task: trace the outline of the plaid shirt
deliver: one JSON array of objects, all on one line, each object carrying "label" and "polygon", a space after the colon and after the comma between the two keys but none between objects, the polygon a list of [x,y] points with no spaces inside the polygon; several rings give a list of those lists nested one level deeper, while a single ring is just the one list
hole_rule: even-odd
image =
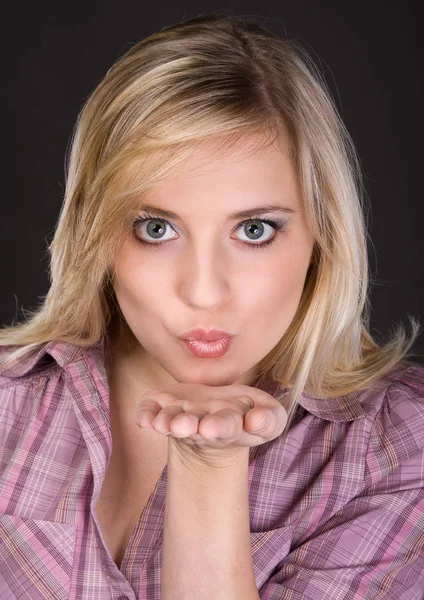
[{"label": "plaid shirt", "polygon": [[[250,538],[255,579],[261,600],[424,600],[424,367],[414,363],[400,362],[376,384],[363,391],[336,398],[318,398],[303,393],[292,427],[273,441],[249,449],[249,471]],[[130,539],[119,569],[107,549],[95,510],[111,451],[111,432],[108,388],[101,344],[85,349],[63,342],[51,342],[11,368],[0,368],[0,600],[24,599],[39,600],[160,600],[163,529],[168,467],[165,467]],[[0,356],[10,349],[0,345]],[[262,388],[272,394],[272,386]]]}]

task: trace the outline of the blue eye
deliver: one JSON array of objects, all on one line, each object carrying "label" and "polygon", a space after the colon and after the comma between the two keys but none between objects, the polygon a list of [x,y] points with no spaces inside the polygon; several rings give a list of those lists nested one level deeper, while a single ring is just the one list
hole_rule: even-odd
[{"label": "blue eye", "polygon": [[[146,217],[139,217],[135,220],[133,225],[134,229],[141,228],[141,225],[147,223],[146,229],[149,236],[154,236],[158,235],[162,236],[166,228],[163,224],[170,225],[169,222],[161,218],[154,217],[150,215]],[[155,239],[159,239],[159,243],[149,242],[136,236],[139,241],[144,244],[148,245],[157,246],[161,245],[172,238],[164,239],[161,237]]]},{"label": "blue eye", "polygon": [[[142,216],[137,217],[133,224],[134,234],[137,240],[144,245],[153,247],[161,246],[174,238],[163,239],[163,235],[168,225],[173,229],[170,223],[166,220],[162,218],[156,217],[152,214],[146,213]],[[252,236],[263,234],[264,224],[278,232],[284,231],[288,221],[251,218],[240,223],[237,228],[238,229],[243,226],[251,232],[254,230]],[[147,222],[146,230],[149,236],[155,236],[160,235],[160,242],[151,242],[141,239],[135,231]],[[276,233],[269,239],[260,243],[250,243],[240,239],[242,244],[253,249],[262,249],[271,245],[275,241]]]}]

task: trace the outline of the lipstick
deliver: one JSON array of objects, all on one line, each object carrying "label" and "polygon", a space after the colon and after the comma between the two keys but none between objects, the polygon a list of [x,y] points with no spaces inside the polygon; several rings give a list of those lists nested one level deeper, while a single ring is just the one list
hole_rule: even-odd
[{"label": "lipstick", "polygon": [[229,350],[231,343],[231,339],[225,337],[224,339],[207,342],[196,340],[192,341],[188,340],[184,340],[186,346],[191,353],[195,356],[201,358],[218,358],[222,356]]},{"label": "lipstick", "polygon": [[228,351],[231,346],[233,336],[225,331],[216,329],[206,330],[199,328],[187,332],[180,337],[184,342],[189,351],[195,356],[201,358],[218,358],[222,356]]}]

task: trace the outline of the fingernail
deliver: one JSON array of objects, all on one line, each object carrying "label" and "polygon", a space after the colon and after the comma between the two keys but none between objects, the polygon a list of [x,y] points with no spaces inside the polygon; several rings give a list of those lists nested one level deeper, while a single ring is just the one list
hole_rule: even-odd
[{"label": "fingernail", "polygon": [[152,428],[147,428],[143,426],[137,421],[136,422],[136,423],[139,427],[140,429],[145,431],[152,430],[154,429]]},{"label": "fingernail", "polygon": [[252,432],[256,432],[261,430],[265,428],[268,424],[269,423],[269,419],[267,415],[264,415],[264,417],[259,426],[253,430],[252,431]]}]

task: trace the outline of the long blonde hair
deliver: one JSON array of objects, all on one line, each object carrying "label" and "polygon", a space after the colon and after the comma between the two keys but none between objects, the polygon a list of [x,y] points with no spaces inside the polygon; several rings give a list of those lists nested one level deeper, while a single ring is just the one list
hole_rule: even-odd
[{"label": "long blonde hair", "polygon": [[82,107],[74,129],[67,166],[65,195],[53,240],[48,248],[50,255],[50,288],[37,309],[29,312],[26,321],[0,329],[0,345],[17,346],[7,354],[8,366],[47,342],[57,340],[88,348],[103,339],[108,353],[114,333],[125,324],[113,291],[113,266],[115,254],[130,231],[143,193],[166,178],[173,166],[182,165],[200,143],[215,141],[219,152],[230,151],[253,133],[263,132],[264,143],[271,143],[283,130],[288,138],[294,170],[298,178],[306,217],[315,238],[314,263],[310,266],[297,313],[281,340],[258,365],[258,382],[270,377],[282,386],[290,423],[302,390],[318,396],[341,396],[368,386],[401,360],[405,360],[420,330],[419,322],[411,316],[412,332],[409,340],[400,326],[386,343],[376,343],[369,331],[368,269],[366,207],[360,164],[352,141],[339,115],[322,75],[307,52],[294,40],[284,39],[253,20],[213,13],[166,27],[133,45],[109,70]]}]

